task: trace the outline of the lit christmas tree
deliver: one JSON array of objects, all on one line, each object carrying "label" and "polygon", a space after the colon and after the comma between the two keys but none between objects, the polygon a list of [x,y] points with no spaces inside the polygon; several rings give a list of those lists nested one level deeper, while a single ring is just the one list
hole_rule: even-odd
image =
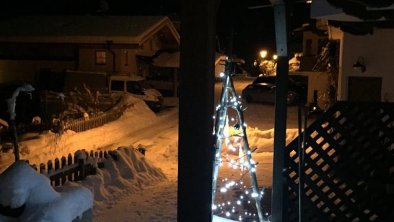
[{"label": "lit christmas tree", "polygon": [[[215,143],[215,156],[213,176],[213,185],[212,202],[213,214],[233,220],[244,221],[263,221],[263,216],[261,204],[261,200],[265,190],[259,190],[255,173],[256,169],[256,164],[253,160],[251,155],[254,150],[250,150],[246,132],[246,126],[243,115],[243,107],[241,102],[235,91],[233,82],[231,77],[234,69],[231,58],[227,58],[225,65],[225,72],[220,74],[223,80],[223,85],[219,104],[216,108],[214,119],[215,121],[214,129]],[[220,179],[217,178],[221,175]]]}]

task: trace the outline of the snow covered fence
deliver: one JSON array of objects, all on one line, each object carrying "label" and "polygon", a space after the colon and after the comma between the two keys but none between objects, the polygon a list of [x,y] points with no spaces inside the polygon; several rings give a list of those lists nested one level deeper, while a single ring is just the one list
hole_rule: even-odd
[{"label": "snow covered fence", "polygon": [[63,185],[67,181],[75,181],[82,180],[86,178],[86,176],[95,174],[97,168],[103,168],[104,166],[103,159],[110,159],[117,160],[117,156],[115,152],[111,151],[95,151],[97,152],[90,151],[89,153],[83,150],[79,150],[73,154],[75,155],[70,154],[66,157],[56,158],[54,161],[50,160],[45,164],[41,163],[38,169],[36,165],[31,165],[35,170],[48,177],[52,186],[58,186]]},{"label": "snow covered fence", "polygon": [[103,125],[110,122],[118,119],[123,113],[127,107],[128,106],[123,106],[117,109],[112,109],[102,114],[100,114],[88,117],[85,117],[73,120],[68,121],[64,123],[64,130],[71,130],[76,132],[80,132],[95,128]]},{"label": "snow covered fence", "polygon": [[[57,186],[64,185],[66,181],[75,181],[84,180],[87,176],[96,174],[97,168],[104,168],[104,159],[118,161],[119,157],[116,151],[93,151],[87,152],[84,150],[79,150],[73,154],[75,155],[70,154],[69,153],[67,157],[63,156],[60,158],[56,158],[54,161],[50,160],[45,164],[41,163],[38,169],[35,164],[31,165],[35,170],[48,177],[52,186]],[[134,149],[144,155],[146,148],[140,147]]]}]

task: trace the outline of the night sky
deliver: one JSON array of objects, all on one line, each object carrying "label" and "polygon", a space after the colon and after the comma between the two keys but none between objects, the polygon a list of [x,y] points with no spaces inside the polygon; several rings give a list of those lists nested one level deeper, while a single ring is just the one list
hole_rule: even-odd
[{"label": "night sky", "polygon": [[[248,9],[249,6],[266,5],[270,4],[268,0],[222,0],[219,7],[217,17],[217,29],[218,49],[226,53],[231,47],[233,54],[243,58],[250,64],[257,56],[260,49],[265,48],[273,52],[275,48],[274,16],[272,7],[256,9]],[[165,15],[175,18],[180,18],[181,12],[181,0],[148,0],[140,1],[108,0],[13,0],[2,4],[0,8],[0,12],[2,16],[32,15],[94,15],[98,14],[115,15]],[[309,6],[303,3],[295,3],[289,7],[289,34],[290,52],[300,50],[299,38],[291,30],[301,27],[302,24],[308,21],[309,13]]]}]

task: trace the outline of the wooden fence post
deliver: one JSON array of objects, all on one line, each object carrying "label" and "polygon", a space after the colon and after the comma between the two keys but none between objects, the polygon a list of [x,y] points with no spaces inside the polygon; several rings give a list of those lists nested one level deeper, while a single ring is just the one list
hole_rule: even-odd
[{"label": "wooden fence post", "polygon": [[40,174],[45,174],[45,164],[41,163],[39,168],[41,168],[39,170]]},{"label": "wooden fence post", "polygon": [[[66,159],[67,158],[63,156],[61,159],[61,169],[64,170],[65,167],[66,169],[67,164]],[[63,171],[62,175],[61,179],[61,181],[62,179],[61,184],[64,185],[66,181],[66,173],[68,173]]]},{"label": "wooden fence post", "polygon": [[78,169],[79,175],[78,180],[82,180],[86,177],[85,170],[85,160],[83,158],[79,158],[81,159],[78,159]]},{"label": "wooden fence post", "polygon": [[[60,162],[58,158],[56,158],[55,161],[55,172],[60,169]],[[54,175],[55,186],[59,186],[60,184],[60,177],[56,175]]]},{"label": "wooden fence post", "polygon": [[[69,154],[67,160],[68,167],[69,165],[70,167],[73,163],[73,159],[71,154]],[[75,178],[75,173],[70,172],[68,175],[68,179],[69,181],[73,181],[73,173],[74,175],[74,181],[76,177]]]},{"label": "wooden fence post", "polygon": [[[51,160],[50,159],[47,163],[47,174],[50,174],[52,172],[53,168],[53,164]],[[53,182],[50,176],[51,183],[50,181],[51,185],[54,184],[51,182]]]}]

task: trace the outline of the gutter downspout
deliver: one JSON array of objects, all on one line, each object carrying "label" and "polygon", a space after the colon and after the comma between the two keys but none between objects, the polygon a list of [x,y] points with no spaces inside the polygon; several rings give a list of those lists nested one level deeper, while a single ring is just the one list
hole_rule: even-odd
[{"label": "gutter downspout", "polygon": [[112,55],[113,60],[112,63],[113,61],[112,66],[112,72],[115,73],[116,73],[116,55],[115,51],[111,49],[111,44],[112,46],[113,42],[112,40],[107,40],[106,43],[106,48]]}]

